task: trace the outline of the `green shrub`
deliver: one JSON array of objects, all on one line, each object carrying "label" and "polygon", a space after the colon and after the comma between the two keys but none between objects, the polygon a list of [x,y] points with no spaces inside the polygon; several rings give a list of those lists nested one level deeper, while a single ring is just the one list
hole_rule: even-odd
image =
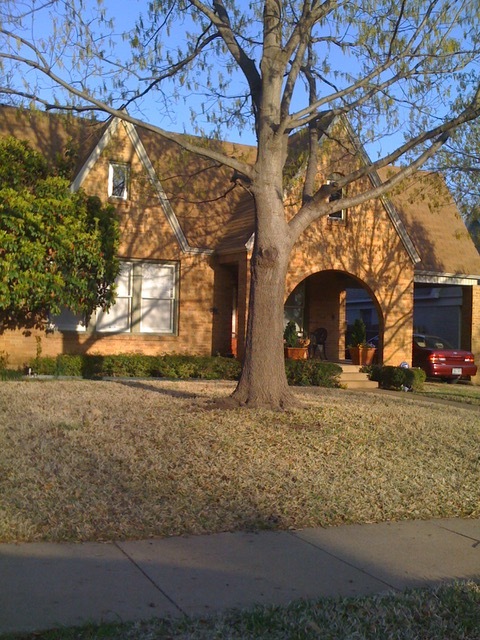
[{"label": "green shrub", "polygon": [[335,363],[331,363],[318,360],[294,360],[286,359],[285,365],[288,383],[294,386],[310,386],[333,387],[340,387],[340,383],[339,379],[342,371],[341,367]]},{"label": "green shrub", "polygon": [[351,334],[350,345],[354,347],[358,346],[362,346],[366,344],[366,327],[365,323],[361,318],[357,318],[354,322]]},{"label": "green shrub", "polygon": [[360,368],[360,371],[368,374],[369,379],[380,383],[382,378],[382,372],[383,366],[376,364],[372,364],[370,365],[365,365]]},{"label": "green shrub", "polygon": [[83,371],[83,356],[79,355],[59,355],[56,359],[55,371],[55,375],[60,376],[81,376]]},{"label": "green shrub", "polygon": [[23,378],[23,372],[18,370],[6,369],[0,369],[0,381],[18,380]]},{"label": "green shrub", "polygon": [[405,370],[405,385],[410,388],[414,391],[422,391],[424,383],[426,379],[426,372],[419,368],[410,368]]},{"label": "green shrub", "polygon": [[390,389],[401,390],[405,383],[405,371],[403,368],[394,366],[384,366],[382,370],[382,378],[380,382],[382,388],[386,389]]},{"label": "green shrub", "polygon": [[[149,356],[140,354],[104,355],[60,355],[55,358],[45,357],[37,357],[31,365],[35,373],[42,375],[63,376],[77,376],[87,378],[110,377],[153,377],[173,379],[189,379],[193,378],[211,380],[238,380],[241,372],[241,364],[233,358],[179,355]],[[337,364],[314,360],[286,360],[285,365],[289,385],[306,386],[340,387],[339,378],[342,370]]]},{"label": "green shrub", "polygon": [[372,365],[361,370],[367,372],[371,380],[379,382],[380,387],[386,389],[401,390],[405,388],[415,391],[421,391],[426,378],[426,374],[422,369],[416,368],[407,368],[391,366]]},{"label": "green shrub", "polygon": [[175,379],[199,378],[206,379],[224,379],[235,380],[239,378],[241,367],[239,362],[231,358],[188,356],[181,355],[149,356],[141,354],[127,354],[103,356],[102,355],[60,355],[55,358],[45,357],[37,357],[31,364],[33,371],[40,375],[65,376],[77,376],[87,378],[110,377],[157,377]]},{"label": "green shrub", "polygon": [[36,357],[29,365],[35,374],[42,375],[57,375],[57,362],[56,358],[50,357]]}]

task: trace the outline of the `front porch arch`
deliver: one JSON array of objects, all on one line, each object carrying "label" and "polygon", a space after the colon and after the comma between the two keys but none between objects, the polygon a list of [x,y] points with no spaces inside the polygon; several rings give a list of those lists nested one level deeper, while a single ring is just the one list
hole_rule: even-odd
[{"label": "front porch arch", "polygon": [[[370,333],[376,330],[376,334],[383,337],[384,329],[384,316],[380,303],[371,288],[357,277],[346,272],[335,270],[324,270],[309,275],[294,285],[286,292],[285,303],[285,321],[293,319],[304,333],[308,334],[321,327],[325,328],[328,333],[326,352],[329,360],[340,361],[345,360],[348,338],[349,324],[347,316],[347,290],[362,290],[369,299],[371,307],[374,311],[375,321]],[[381,359],[383,352],[383,344],[380,339],[379,354]]]}]

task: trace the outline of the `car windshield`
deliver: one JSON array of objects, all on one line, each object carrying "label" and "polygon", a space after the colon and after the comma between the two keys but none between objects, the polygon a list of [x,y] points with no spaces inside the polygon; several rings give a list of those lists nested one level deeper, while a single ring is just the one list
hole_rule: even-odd
[{"label": "car windshield", "polygon": [[436,336],[422,335],[418,335],[414,337],[416,345],[422,348],[437,349],[452,349],[452,347],[447,341],[442,338]]}]

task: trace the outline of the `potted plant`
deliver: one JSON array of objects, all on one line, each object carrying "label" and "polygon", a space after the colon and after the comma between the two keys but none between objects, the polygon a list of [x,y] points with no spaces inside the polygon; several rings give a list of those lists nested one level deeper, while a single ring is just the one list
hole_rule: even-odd
[{"label": "potted plant", "polygon": [[357,318],[354,323],[351,336],[351,342],[348,346],[350,353],[352,364],[357,365],[368,365],[372,363],[375,354],[376,348],[367,342],[366,337],[366,327],[363,320]]},{"label": "potted plant", "polygon": [[289,321],[286,326],[284,332],[284,354],[286,358],[295,359],[308,359],[308,348],[310,340],[298,335],[296,323],[293,321]]}]

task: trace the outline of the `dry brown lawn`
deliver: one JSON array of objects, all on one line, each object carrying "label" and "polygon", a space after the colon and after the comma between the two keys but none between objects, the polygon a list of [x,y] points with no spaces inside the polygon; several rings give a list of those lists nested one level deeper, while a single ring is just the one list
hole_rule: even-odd
[{"label": "dry brown lawn", "polygon": [[33,381],[0,383],[0,541],[67,540],[106,540],[258,528],[297,528],[316,525],[452,516],[480,517],[480,416],[476,408],[439,404],[407,394],[388,394],[322,389],[296,390],[306,408],[284,413],[242,410],[224,411],[210,409],[212,399],[228,395],[233,384],[222,382],[102,381]]}]

